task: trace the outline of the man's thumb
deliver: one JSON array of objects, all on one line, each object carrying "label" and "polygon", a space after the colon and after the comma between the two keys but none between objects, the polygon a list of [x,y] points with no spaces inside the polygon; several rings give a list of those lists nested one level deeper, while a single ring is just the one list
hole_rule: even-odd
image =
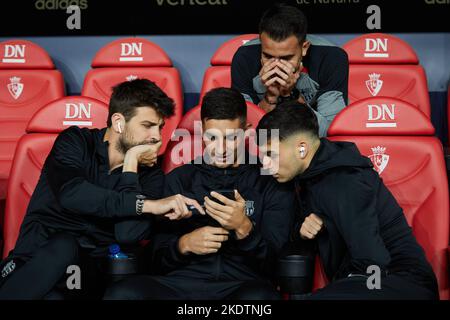
[{"label": "man's thumb", "polygon": [[234,192],[235,190],[235,197],[236,201],[244,200],[243,198],[235,188]]}]

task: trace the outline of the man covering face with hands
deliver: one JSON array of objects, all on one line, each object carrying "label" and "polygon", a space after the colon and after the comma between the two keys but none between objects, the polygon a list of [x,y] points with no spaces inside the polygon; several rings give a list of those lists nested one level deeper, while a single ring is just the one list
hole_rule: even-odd
[{"label": "man covering face with hands", "polygon": [[239,91],[247,100],[254,103],[267,112],[273,110],[278,104],[288,101],[295,101],[310,106],[314,111],[318,119],[320,136],[326,136],[329,125],[336,115],[347,105],[349,64],[347,55],[344,50],[317,36],[307,35],[307,20],[303,13],[296,7],[282,4],[278,4],[263,13],[259,26],[259,39],[251,40],[240,47],[233,58],[231,69],[232,87]]}]

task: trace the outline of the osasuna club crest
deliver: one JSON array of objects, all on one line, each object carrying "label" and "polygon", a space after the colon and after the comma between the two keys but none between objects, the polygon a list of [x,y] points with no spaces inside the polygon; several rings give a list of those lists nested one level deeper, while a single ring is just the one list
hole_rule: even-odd
[{"label": "osasuna club crest", "polygon": [[369,157],[372,162],[374,166],[374,169],[378,172],[379,176],[385,169],[388,164],[390,156],[386,153],[385,155],[386,147],[377,146],[372,148],[371,147],[373,154],[369,156]]},{"label": "osasuna club crest", "polygon": [[21,95],[23,91],[24,87],[24,84],[20,82],[21,78],[19,77],[13,77],[9,79],[11,83],[7,85],[8,90],[12,97],[17,100]]},{"label": "osasuna club crest", "polygon": [[246,216],[252,216],[254,213],[255,208],[254,207],[254,201],[250,200],[246,200],[245,203],[245,212]]},{"label": "osasuna club crest", "polygon": [[366,86],[372,96],[377,96],[381,89],[383,85],[383,81],[379,79],[381,76],[380,74],[372,73],[373,74],[369,74],[369,80],[366,81]]}]

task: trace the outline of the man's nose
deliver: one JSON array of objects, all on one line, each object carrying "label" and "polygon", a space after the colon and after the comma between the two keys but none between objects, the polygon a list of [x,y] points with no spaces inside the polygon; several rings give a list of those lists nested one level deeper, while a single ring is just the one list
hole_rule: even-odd
[{"label": "man's nose", "polygon": [[225,153],[226,149],[226,145],[225,144],[220,142],[221,141],[218,141],[215,146],[215,152],[218,154],[223,155],[221,154]]},{"label": "man's nose", "polygon": [[161,141],[162,137],[161,130],[160,132],[159,127],[157,130],[153,130],[151,133],[151,141],[157,142]]}]

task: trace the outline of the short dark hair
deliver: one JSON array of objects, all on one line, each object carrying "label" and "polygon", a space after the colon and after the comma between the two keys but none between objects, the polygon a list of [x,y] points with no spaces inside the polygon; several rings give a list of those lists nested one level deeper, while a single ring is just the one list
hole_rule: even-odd
[{"label": "short dark hair", "polygon": [[202,100],[201,109],[201,120],[203,121],[208,119],[225,120],[233,120],[239,118],[241,122],[241,125],[245,125],[247,120],[247,107],[245,99],[239,91],[229,88],[220,87],[213,89],[206,93]]},{"label": "short dark hair", "polygon": [[279,129],[279,138],[280,142],[293,135],[299,133],[308,133],[314,138],[319,138],[319,129],[317,117],[311,108],[304,104],[302,104],[296,101],[289,101],[279,105],[273,110],[263,116],[259,123],[257,129],[259,137],[260,135],[260,130],[267,130],[267,141],[271,140],[271,129]]},{"label": "short dark hair", "polygon": [[305,14],[296,7],[284,4],[277,4],[266,11],[265,12],[260,20],[259,29],[259,33],[262,34],[263,32],[267,33],[270,38],[278,42],[282,41],[293,35],[295,35],[301,44],[306,39],[307,29],[307,20]]},{"label": "short dark hair", "polygon": [[153,82],[147,79],[134,79],[136,80],[122,82],[113,87],[109,105],[109,112],[106,126],[111,127],[111,116],[115,113],[121,113],[127,122],[136,114],[136,108],[140,107],[149,106],[153,108],[159,115],[165,118],[172,116],[174,113],[174,101],[170,98]]}]

